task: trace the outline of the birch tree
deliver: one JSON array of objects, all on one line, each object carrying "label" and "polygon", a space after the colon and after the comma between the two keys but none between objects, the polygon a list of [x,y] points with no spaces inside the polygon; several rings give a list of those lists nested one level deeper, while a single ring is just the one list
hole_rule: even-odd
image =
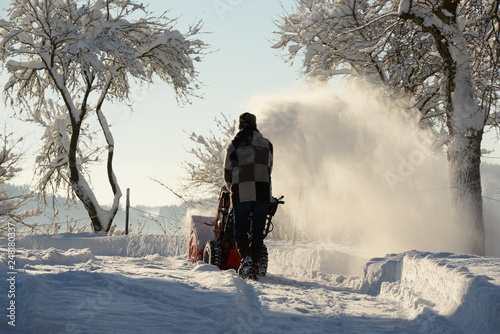
[{"label": "birch tree", "polygon": [[465,221],[473,230],[469,247],[473,253],[484,254],[484,225],[480,171],[481,143],[486,125],[498,126],[499,117],[500,51],[500,29],[499,0],[328,0],[298,0],[295,12],[284,16],[278,23],[278,41],[273,47],[287,50],[286,61],[292,61],[301,57],[305,75],[330,77],[340,75],[367,79],[378,85],[386,87],[399,96],[411,96],[415,101],[414,108],[420,115],[422,123],[431,126],[446,144],[452,192],[457,223]]},{"label": "birch tree", "polygon": [[[37,160],[38,168],[42,170],[41,187],[51,184],[57,188],[66,183],[87,209],[95,232],[107,232],[119,206],[119,201],[122,194],[113,169],[114,142],[105,114],[105,107],[114,102],[128,100],[131,83],[151,83],[157,78],[172,87],[179,102],[189,101],[198,87],[197,73],[194,64],[204,52],[206,46],[197,36],[201,27],[200,23],[191,26],[185,34],[173,28],[176,21],[168,18],[167,12],[155,17],[143,5],[131,0],[12,0],[5,19],[0,20],[0,60],[4,63],[10,77],[4,88],[6,101],[21,113],[29,113],[29,118],[46,127],[45,143]],[[104,147],[109,184],[114,197],[112,207],[108,210],[100,206],[84,174],[85,164],[96,159],[97,152],[88,144],[90,151],[85,149],[85,143],[95,135],[88,131],[92,122],[99,124],[99,130],[108,145]]]}]

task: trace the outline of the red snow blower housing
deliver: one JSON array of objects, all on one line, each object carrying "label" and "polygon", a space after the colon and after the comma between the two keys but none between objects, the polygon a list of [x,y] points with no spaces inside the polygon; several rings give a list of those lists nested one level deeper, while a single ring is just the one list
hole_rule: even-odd
[{"label": "red snow blower housing", "polygon": [[[216,217],[192,216],[192,220],[189,243],[189,259],[195,262],[202,260],[207,263],[214,265],[223,270],[229,269],[233,269],[237,270],[240,264],[241,257],[237,249],[234,237],[234,231],[233,210],[231,205],[230,194],[226,187],[223,187],[220,193],[218,207]],[[279,204],[284,204],[283,195],[279,198],[273,198],[270,204],[265,226],[264,235],[264,239],[273,229],[272,217],[275,215]],[[267,272],[268,262],[268,254],[266,246],[264,244],[259,271],[259,275],[264,277]],[[252,215],[248,218],[252,221]]]}]

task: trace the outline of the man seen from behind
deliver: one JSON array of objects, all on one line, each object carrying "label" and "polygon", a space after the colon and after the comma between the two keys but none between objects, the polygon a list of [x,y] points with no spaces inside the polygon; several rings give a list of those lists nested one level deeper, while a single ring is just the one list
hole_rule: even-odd
[{"label": "man seen from behind", "polygon": [[[273,145],[257,130],[256,115],[246,112],[239,116],[239,131],[228,146],[224,167],[225,182],[231,193],[231,200],[233,204],[234,216],[234,232],[237,248],[242,258],[238,273],[242,278],[257,279],[258,268],[262,254],[265,224],[267,217],[269,204],[271,200],[271,175],[273,160]],[[252,215],[251,225],[248,219]]]}]

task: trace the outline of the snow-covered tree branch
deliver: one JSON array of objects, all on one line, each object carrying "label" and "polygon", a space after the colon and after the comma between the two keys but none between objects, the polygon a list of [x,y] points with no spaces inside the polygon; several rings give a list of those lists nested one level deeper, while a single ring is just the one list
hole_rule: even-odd
[{"label": "snow-covered tree branch", "polygon": [[188,151],[194,159],[182,162],[181,166],[184,169],[185,175],[180,181],[179,185],[174,187],[164,184],[161,180],[153,180],[166,188],[173,193],[187,205],[202,203],[207,198],[211,196],[218,196],[220,189],[224,186],[223,171],[223,167],[225,156],[225,150],[228,143],[236,133],[236,121],[227,117],[223,114],[221,119],[215,119],[217,130],[215,134],[212,130],[208,136],[200,135],[194,132],[188,134],[189,139],[194,146]]},{"label": "snow-covered tree branch", "polygon": [[[182,103],[189,101],[199,87],[195,62],[199,61],[208,46],[197,37],[202,23],[196,23],[184,34],[173,28],[176,22],[165,13],[154,17],[143,5],[131,0],[11,0],[7,19],[0,19],[0,59],[5,65],[10,77],[4,88],[6,101],[23,113],[29,113],[28,118],[46,127],[45,143],[38,158],[38,170],[41,176],[39,187],[45,192],[47,184],[56,189],[64,183],[69,184],[73,193],[80,199],[89,213],[94,231],[107,232],[118,209],[121,191],[113,171],[114,142],[105,115],[105,103],[128,100],[131,83],[141,83],[152,84],[157,78],[174,88],[178,101]],[[107,151],[107,173],[113,196],[113,207],[108,210],[102,209],[84,175],[86,163],[97,160],[102,149]],[[89,125],[97,120],[100,127],[100,132],[107,142],[107,148],[95,147],[93,140],[97,134],[92,132]]]},{"label": "snow-covered tree branch", "polygon": [[189,135],[189,139],[196,145],[189,152],[195,159],[192,161],[187,161],[183,163],[184,170],[187,172],[186,183],[186,189],[205,188],[208,192],[218,195],[220,188],[224,185],[223,178],[223,167],[225,150],[228,142],[236,132],[236,123],[223,116],[223,120],[216,119],[216,124],[218,132],[222,137],[217,136],[211,131],[209,136],[200,135],[193,132]]},{"label": "snow-covered tree branch", "polygon": [[480,161],[482,136],[486,124],[497,125],[500,96],[500,20],[498,0],[394,0],[390,1],[380,0],[369,1],[359,0],[298,0],[295,13],[287,14],[277,23],[279,39],[274,47],[286,50],[287,62],[301,57],[305,75],[328,77],[339,75],[363,78],[387,88],[398,96],[412,98],[414,110],[420,114],[423,125],[431,126],[447,145],[451,179],[458,218],[469,220],[477,234],[471,237],[471,251],[480,254],[484,253],[484,228],[479,165]]},{"label": "snow-covered tree branch", "polygon": [[22,145],[23,138],[16,138],[12,132],[7,131],[7,127],[5,125],[3,133],[0,133],[0,221],[0,237],[5,236],[7,231],[15,224],[25,224],[24,219],[39,214],[38,210],[20,210],[21,205],[29,198],[33,196],[31,193],[17,194],[8,194],[3,185],[7,182],[13,179],[21,170],[20,166],[22,154],[19,150],[19,146]]}]

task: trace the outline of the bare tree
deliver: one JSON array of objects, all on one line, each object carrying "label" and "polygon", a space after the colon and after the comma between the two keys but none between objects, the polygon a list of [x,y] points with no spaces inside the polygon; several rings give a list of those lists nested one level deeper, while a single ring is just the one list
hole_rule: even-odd
[{"label": "bare tree", "polygon": [[[29,118],[46,127],[45,143],[38,160],[38,166],[41,176],[40,187],[45,190],[48,185],[58,188],[65,183],[82,202],[89,214],[95,232],[108,231],[119,206],[119,201],[122,194],[113,170],[114,141],[104,113],[105,102],[128,101],[131,82],[151,84],[156,77],[173,87],[179,102],[189,101],[198,87],[197,73],[194,63],[208,46],[196,37],[202,24],[195,24],[184,34],[174,29],[175,20],[169,19],[165,13],[155,18],[143,5],[131,0],[11,0],[7,19],[0,20],[0,58],[11,76],[4,89],[6,101],[22,112],[29,112]],[[113,194],[113,205],[108,211],[100,206],[84,175],[85,164],[95,160],[101,148],[107,152],[106,162],[109,184]],[[106,141],[107,147],[94,149],[95,145],[85,145],[93,136],[88,125],[93,119],[98,121],[101,133]]]},{"label": "bare tree", "polygon": [[500,29],[499,0],[372,0],[298,0],[295,13],[285,15],[278,24],[279,41],[273,47],[287,49],[288,60],[293,60],[302,55],[304,72],[308,75],[329,77],[339,75],[365,78],[378,85],[387,87],[401,96],[411,96],[414,100],[414,109],[420,113],[422,123],[432,127],[437,135],[441,136],[447,147],[451,184],[457,221],[465,221],[475,232],[471,237],[470,251],[484,255],[484,226],[480,172],[481,143],[484,130],[487,125],[498,125],[499,88],[500,80]]},{"label": "bare tree", "polygon": [[22,145],[23,138],[16,138],[13,132],[9,132],[5,125],[3,133],[0,133],[0,222],[0,236],[4,236],[8,235],[9,231],[17,231],[18,226],[16,224],[26,225],[25,218],[37,215],[39,214],[38,210],[21,210],[22,204],[29,198],[33,196],[30,192],[19,194],[9,194],[3,185],[14,178],[21,171],[20,167],[22,156],[19,146]]},{"label": "bare tree", "polygon": [[190,140],[195,146],[188,151],[193,159],[182,162],[181,166],[184,170],[185,174],[178,185],[174,187],[166,184],[160,180],[154,179],[153,180],[169,190],[179,198],[187,206],[198,205],[202,204],[205,199],[211,196],[217,196],[224,185],[223,168],[226,147],[236,132],[236,121],[227,117],[223,114],[221,119],[215,119],[217,130],[221,137],[216,135],[211,130],[208,136],[200,135],[194,132],[188,135]]}]

